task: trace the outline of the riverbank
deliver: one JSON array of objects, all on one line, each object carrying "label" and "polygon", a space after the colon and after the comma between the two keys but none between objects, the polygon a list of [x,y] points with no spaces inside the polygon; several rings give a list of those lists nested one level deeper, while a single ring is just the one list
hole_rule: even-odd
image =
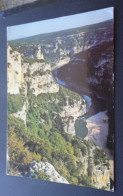
[{"label": "riverbank", "polygon": [[85,138],[85,140],[89,140],[95,143],[102,148],[107,155],[109,160],[110,168],[110,176],[113,181],[114,179],[114,158],[110,151],[107,147],[106,144],[107,144],[108,130],[109,125],[108,124],[108,119],[109,119],[106,113],[106,111],[104,112],[100,112],[93,116],[89,117],[86,121],[87,122],[88,134]]}]

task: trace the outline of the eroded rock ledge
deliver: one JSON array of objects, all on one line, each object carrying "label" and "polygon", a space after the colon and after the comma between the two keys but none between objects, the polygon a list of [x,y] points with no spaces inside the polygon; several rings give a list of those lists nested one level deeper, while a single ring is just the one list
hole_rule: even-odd
[{"label": "eroded rock ledge", "polygon": [[51,163],[46,162],[42,162],[36,163],[38,162],[34,161],[30,164],[30,177],[33,177],[34,176],[36,172],[45,172],[45,173],[49,178],[50,181],[62,183],[69,184],[69,183],[64,177],[60,176],[60,175],[53,166],[54,165],[49,164]]}]

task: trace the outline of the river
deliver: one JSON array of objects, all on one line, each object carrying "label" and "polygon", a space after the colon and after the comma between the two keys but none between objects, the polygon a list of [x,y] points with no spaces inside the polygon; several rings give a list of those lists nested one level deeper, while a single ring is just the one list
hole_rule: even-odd
[{"label": "river", "polygon": [[[87,136],[88,132],[88,130],[86,126],[86,122],[85,117],[82,116],[78,117],[78,118],[75,123],[75,128],[76,136],[84,138]],[[60,68],[55,68],[57,69],[54,69],[52,73],[53,73],[53,76],[57,83],[69,89],[67,86],[67,83],[62,80],[58,78],[58,69]],[[80,95],[78,92],[78,95],[82,96],[86,103],[86,113],[88,113],[90,108],[92,104],[92,100],[91,97],[90,97],[86,95]],[[74,92],[74,89],[73,90]]]}]

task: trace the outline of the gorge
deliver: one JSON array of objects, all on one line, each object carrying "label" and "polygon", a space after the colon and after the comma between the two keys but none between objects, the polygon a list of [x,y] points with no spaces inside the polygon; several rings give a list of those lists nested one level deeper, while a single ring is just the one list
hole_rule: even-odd
[{"label": "gorge", "polygon": [[[7,170],[8,174],[32,177],[38,179],[48,180],[78,185],[100,188],[107,190],[111,190],[110,177],[113,181],[113,170],[110,176],[110,164],[107,155],[106,146],[110,145],[110,151],[113,155],[113,130],[109,131],[108,120],[112,125],[113,121],[110,114],[114,112],[112,107],[113,99],[113,20],[105,22],[80,28],[40,35],[19,40],[9,41],[8,46],[8,166]],[[52,171],[55,176],[52,179]],[[104,139],[102,136],[105,130]],[[101,142],[106,145],[100,145]]]}]

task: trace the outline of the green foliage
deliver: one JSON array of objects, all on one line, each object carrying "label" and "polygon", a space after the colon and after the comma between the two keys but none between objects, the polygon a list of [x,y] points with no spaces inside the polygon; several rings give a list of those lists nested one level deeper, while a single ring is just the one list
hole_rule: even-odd
[{"label": "green foliage", "polygon": [[21,110],[24,102],[24,98],[20,95],[14,95],[8,94],[8,112],[9,114],[14,113],[15,113]]},{"label": "green foliage", "polygon": [[15,168],[23,172],[26,170],[28,170],[29,164],[34,160],[40,161],[41,159],[41,154],[33,152],[33,153],[29,151],[28,147],[25,147],[25,144],[21,137],[18,137],[18,136],[15,131],[16,128],[15,128],[11,126],[9,129],[8,138],[8,150],[10,158],[11,159],[10,163],[10,165],[12,161],[12,166],[13,164]]},{"label": "green foliage", "polygon": [[[94,186],[91,183],[91,174],[86,176],[82,176],[81,174],[84,168],[84,166],[80,160],[80,156],[87,156],[91,147],[91,142],[85,141],[81,138],[75,138],[68,134],[64,132],[62,122],[60,116],[55,114],[56,117],[54,119],[54,115],[52,112],[52,108],[54,107],[56,112],[59,108],[55,108],[53,104],[47,103],[47,98],[45,95],[39,96],[35,96],[31,94],[28,96],[29,106],[27,112],[27,127],[24,125],[22,120],[16,118],[9,115],[8,118],[8,137],[9,141],[8,146],[8,151],[10,158],[10,168],[15,168],[25,175],[28,171],[29,165],[33,160],[40,161],[40,160],[49,162],[54,165],[57,171],[63,176],[71,183],[78,185]],[[49,180],[45,173],[39,172],[35,174],[34,178],[38,179]],[[49,95],[51,98],[50,100],[52,101],[56,98]],[[95,159],[97,159],[97,155],[100,151],[95,153]],[[102,153],[101,161],[104,162]],[[46,110],[43,109],[46,108]]]},{"label": "green foliage", "polygon": [[49,178],[45,173],[45,172],[37,171],[39,172],[35,172],[34,176],[32,177],[36,179],[47,180],[51,180]]},{"label": "green foliage", "polygon": [[95,151],[95,155],[94,159],[95,157],[94,161],[95,165],[102,164],[103,164],[109,167],[109,164],[107,156],[104,152],[103,150],[96,148]]},{"label": "green foliage", "polygon": [[87,174],[83,175],[83,174],[79,177],[78,181],[79,179],[79,183],[85,186],[89,186],[95,188],[95,187],[92,183],[91,179]]},{"label": "green foliage", "polygon": [[77,138],[79,139],[76,139],[72,141],[73,143],[74,149],[76,154],[79,148],[79,150],[81,150],[82,155],[85,156],[86,156],[89,150],[89,149],[86,144],[87,142],[86,141],[82,141],[81,138]]}]

